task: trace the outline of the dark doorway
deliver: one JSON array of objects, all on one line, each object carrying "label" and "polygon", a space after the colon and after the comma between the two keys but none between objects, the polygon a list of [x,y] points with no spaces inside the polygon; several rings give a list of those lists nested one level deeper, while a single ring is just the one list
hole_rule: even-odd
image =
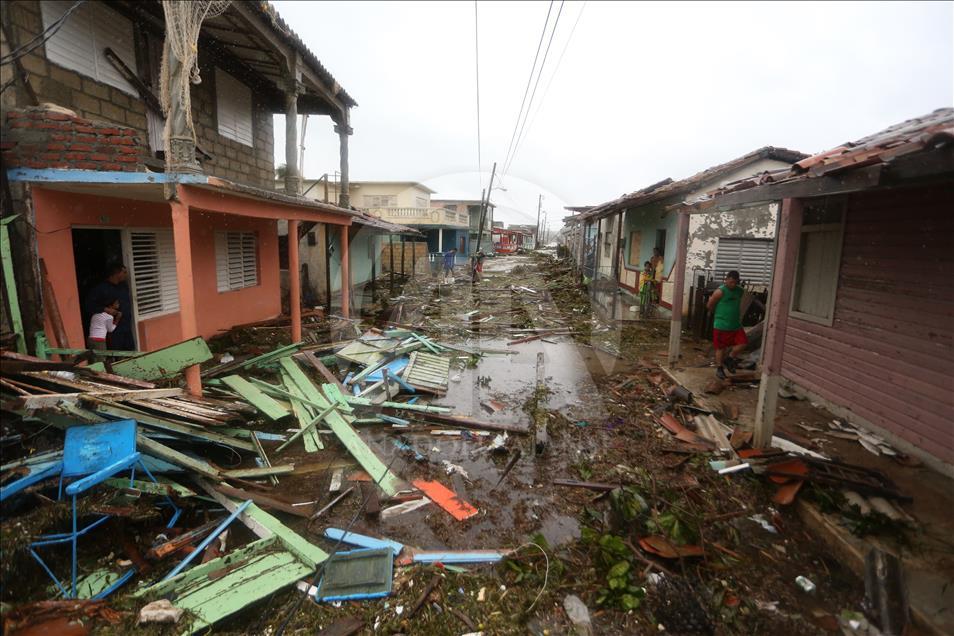
[{"label": "dark doorway", "polygon": [[660,254],[665,255],[666,237],[667,233],[666,229],[656,229],[656,238],[654,247],[659,250]]},{"label": "dark doorway", "polygon": [[107,268],[110,264],[123,261],[122,237],[120,230],[104,229],[72,229],[72,238],[77,280],[83,325],[84,339],[88,335],[90,316],[86,301],[91,289],[105,278]]}]

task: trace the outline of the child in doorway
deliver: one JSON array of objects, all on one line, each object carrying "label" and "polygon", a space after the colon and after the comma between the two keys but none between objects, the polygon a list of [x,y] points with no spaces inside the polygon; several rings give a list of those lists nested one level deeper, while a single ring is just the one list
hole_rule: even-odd
[{"label": "child in doorway", "polygon": [[[739,355],[748,342],[741,320],[740,307],[743,290],[739,285],[740,273],[733,270],[726,273],[723,285],[714,291],[707,304],[707,309],[714,314],[713,342],[715,351],[716,374],[719,379],[726,379],[725,368],[731,373],[735,372],[737,364],[735,357]],[[729,349],[729,355],[725,355],[726,349]]]},{"label": "child in doorway", "polygon": [[89,349],[98,350],[107,350],[107,335],[115,330],[118,323],[122,315],[119,309],[120,303],[119,299],[111,298],[99,313],[95,313],[90,320],[89,332],[87,345]]}]

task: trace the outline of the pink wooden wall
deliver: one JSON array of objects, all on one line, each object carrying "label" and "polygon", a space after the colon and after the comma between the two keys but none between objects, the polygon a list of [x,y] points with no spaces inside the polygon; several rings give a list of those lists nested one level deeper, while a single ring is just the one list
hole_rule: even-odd
[{"label": "pink wooden wall", "polygon": [[[279,277],[277,223],[273,220],[209,213],[193,210],[191,214],[193,273],[200,336],[208,338],[233,325],[274,317],[281,312]],[[81,300],[78,293],[71,233],[71,226],[114,228],[171,228],[171,218],[168,204],[62,192],[34,187],[33,191],[39,256],[45,261],[63,320],[70,347],[82,347]],[[216,288],[214,230],[255,231],[258,235],[258,286],[219,293]],[[139,349],[150,351],[180,341],[179,316],[178,312],[139,321]],[[48,337],[54,332],[47,321],[45,328]]]},{"label": "pink wooden wall", "polygon": [[944,185],[853,195],[849,200],[833,325],[829,327],[790,316],[783,355],[782,375],[950,464],[954,464],[954,250],[950,241],[954,233],[954,185]]}]

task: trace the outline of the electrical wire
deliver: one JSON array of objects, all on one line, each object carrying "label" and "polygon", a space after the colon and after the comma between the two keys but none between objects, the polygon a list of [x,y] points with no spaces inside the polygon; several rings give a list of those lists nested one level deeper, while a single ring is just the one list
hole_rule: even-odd
[{"label": "electrical wire", "polygon": [[538,44],[530,74],[527,83],[512,135],[505,158],[503,165],[507,165],[509,158],[516,136],[529,92],[540,51],[549,23],[550,15],[552,11],[553,0],[551,0],[543,29]]},{"label": "electrical wire", "polygon": [[[547,97],[551,86],[560,68],[562,61],[574,34],[583,12],[586,6],[585,0],[582,6],[564,46],[554,70],[549,79],[536,109],[530,119],[525,136],[518,138],[518,146],[530,133],[540,111]],[[511,157],[511,163],[515,160]]]},{"label": "electrical wire", "polygon": [[505,164],[503,172],[507,173],[519,147],[523,134],[524,126],[526,125],[535,96],[555,33],[560,19],[565,2],[561,0],[561,4],[554,22],[547,45],[534,85],[527,107],[523,122],[520,127],[520,131],[517,136],[517,141],[510,156],[509,163]]},{"label": "electrical wire", "polygon": [[28,42],[0,57],[0,65],[5,65],[14,61],[30,53],[37,48],[42,45],[60,29],[66,21],[77,8],[85,2],[85,0],[77,0],[63,15],[52,23],[43,31],[35,36]]},{"label": "electrical wire", "polygon": [[482,157],[481,148],[480,108],[480,94],[479,71],[479,38],[478,5],[477,0],[474,0],[475,50],[475,68],[476,90],[476,113],[477,135],[477,148],[478,158],[477,171],[479,183],[481,182]]},{"label": "electrical wire", "polygon": [[[318,586],[326,566],[337,552],[343,541],[367,506],[372,496],[373,487],[377,487],[389,472],[392,465],[401,454],[396,451],[378,479],[373,482],[373,486],[368,492],[366,496],[326,558],[317,568],[311,582],[310,586]],[[276,631],[275,636],[283,636],[285,630],[308,595],[307,591],[300,595],[291,610]]]}]

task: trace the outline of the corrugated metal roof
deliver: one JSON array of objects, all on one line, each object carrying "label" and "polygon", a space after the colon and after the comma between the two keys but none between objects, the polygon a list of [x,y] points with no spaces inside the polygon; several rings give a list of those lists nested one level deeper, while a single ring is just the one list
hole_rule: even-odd
[{"label": "corrugated metal roof", "polygon": [[357,106],[357,103],[337,81],[334,77],[321,63],[315,55],[304,43],[301,39],[287,24],[268,0],[258,0],[247,3],[253,6],[267,19],[274,30],[294,47],[308,65],[326,82],[333,87],[333,91],[337,97],[350,107]]},{"label": "corrugated metal roof", "polygon": [[365,212],[357,212],[352,219],[353,223],[362,225],[390,234],[403,234],[421,236],[422,234],[419,230],[406,226],[389,222],[371,215]]},{"label": "corrugated metal roof", "polygon": [[853,142],[847,142],[834,148],[803,159],[793,164],[790,168],[763,173],[727,184],[711,191],[698,199],[686,202],[686,206],[697,209],[703,209],[718,204],[719,197],[759,187],[758,193],[753,192],[751,202],[773,199],[772,188],[778,185],[827,176],[878,164],[888,164],[899,157],[931,150],[954,142],[954,108],[942,108],[920,117],[910,119]]},{"label": "corrugated metal roof", "polygon": [[705,183],[737,170],[748,164],[765,159],[773,159],[792,163],[807,158],[806,154],[785,148],[766,146],[724,163],[706,169],[687,178],[677,181],[668,178],[659,182],[595,207],[581,217],[588,219],[602,217],[625,208],[636,207],[664,199],[688,193]]}]

